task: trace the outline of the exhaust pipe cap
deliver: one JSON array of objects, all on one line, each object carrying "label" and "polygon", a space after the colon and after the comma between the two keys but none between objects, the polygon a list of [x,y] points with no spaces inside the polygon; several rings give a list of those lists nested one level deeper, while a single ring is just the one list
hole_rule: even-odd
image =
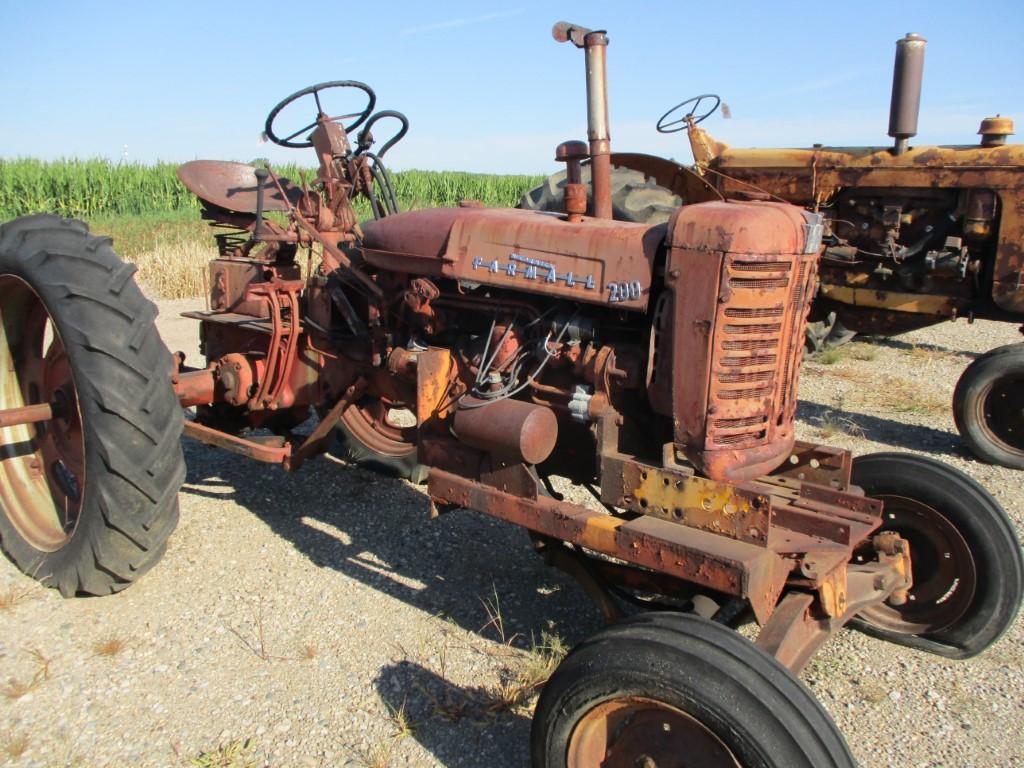
[{"label": "exhaust pipe cap", "polygon": [[997,116],[984,118],[981,122],[978,132],[978,135],[982,136],[981,143],[982,146],[999,146],[1005,144],[1007,136],[1014,134],[1014,124],[1012,119],[996,115]]}]

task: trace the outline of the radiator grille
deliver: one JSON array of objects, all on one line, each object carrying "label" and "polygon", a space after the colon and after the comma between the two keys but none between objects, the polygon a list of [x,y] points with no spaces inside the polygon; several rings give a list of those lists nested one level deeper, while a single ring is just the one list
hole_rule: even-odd
[{"label": "radiator grille", "polygon": [[746,319],[755,318],[771,318],[780,317],[784,311],[784,307],[762,308],[744,308],[730,307],[725,310],[725,316],[731,318],[742,318]]},{"label": "radiator grille", "polygon": [[802,354],[804,324],[813,282],[814,258],[802,255],[761,257],[746,255],[735,259],[726,254],[722,284],[728,287],[718,308],[713,343],[709,402],[718,403],[706,428],[706,449],[756,447],[771,440],[779,429],[790,428],[795,408],[793,380]]},{"label": "radiator grille", "polygon": [[789,283],[789,277],[769,278],[758,278],[734,277],[729,280],[730,287],[741,289],[760,289],[783,288],[787,287]]}]

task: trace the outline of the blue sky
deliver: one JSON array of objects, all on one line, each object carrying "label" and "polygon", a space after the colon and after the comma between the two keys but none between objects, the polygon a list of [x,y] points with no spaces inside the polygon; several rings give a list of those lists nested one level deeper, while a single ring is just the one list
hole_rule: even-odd
[{"label": "blue sky", "polygon": [[911,30],[928,39],[919,136],[912,143],[974,143],[980,118],[999,112],[1015,118],[1024,132],[1024,2],[861,2],[857,3],[683,2],[383,2],[377,3],[299,2],[77,2],[0,0],[0,100],[0,157],[124,157],[131,161],[269,158],[315,164],[310,150],[283,150],[258,141],[267,113],[281,98],[307,84],[334,79],[361,79],[377,90],[379,107],[403,110],[413,123],[409,136],[389,154],[392,167],[528,173],[552,170],[554,145],[586,134],[582,51],[550,39],[550,25],[561,19],[609,31],[609,84],[613,150],[651,152],[690,161],[683,134],[660,137],[652,127],[664,109],[696,93],[717,92],[730,105],[732,120],[715,115],[705,125],[714,136],[737,146],[797,146],[811,144],[889,144],[886,132],[895,40]]}]

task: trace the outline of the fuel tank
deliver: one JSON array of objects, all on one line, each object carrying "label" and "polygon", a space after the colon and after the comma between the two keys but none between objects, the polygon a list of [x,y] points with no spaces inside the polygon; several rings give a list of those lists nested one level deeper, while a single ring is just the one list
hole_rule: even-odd
[{"label": "fuel tank", "polygon": [[649,303],[653,269],[658,250],[664,246],[667,224],[650,225],[584,217],[581,222],[569,223],[563,215],[536,211],[468,207],[419,210],[393,215],[364,226],[363,254],[367,262],[376,267],[420,275],[446,278],[594,304],[610,304],[623,309],[645,311]]}]

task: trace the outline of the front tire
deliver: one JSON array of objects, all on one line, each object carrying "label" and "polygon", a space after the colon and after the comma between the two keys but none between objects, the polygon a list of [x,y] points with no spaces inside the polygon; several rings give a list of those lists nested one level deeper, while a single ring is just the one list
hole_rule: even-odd
[{"label": "front tire", "polygon": [[1024,469],[1024,343],[1016,343],[994,349],[974,360],[966,369],[958,381],[953,398],[954,419],[958,430],[970,450],[983,461],[1014,469]]},{"label": "front tire", "polygon": [[909,542],[914,584],[903,606],[877,605],[855,618],[850,624],[878,638],[955,659],[973,657],[995,643],[1012,624],[1024,594],[1024,562],[1016,532],[1002,507],[980,484],[960,471],[932,459],[909,454],[879,453],[854,458],[851,482],[863,488],[867,496],[884,500],[882,531],[894,530]]},{"label": "front tire", "polygon": [[531,755],[533,768],[577,768],[687,764],[760,768],[852,768],[854,761],[837,726],[805,686],[771,657],[731,630],[707,620],[679,613],[645,613],[604,629],[575,648],[551,677],[539,698],[531,733]]},{"label": "front tire", "polygon": [[0,545],[21,571],[57,589],[66,597],[81,593],[100,595],[120,591],[150,569],[161,557],[178,518],[177,493],[186,473],[179,439],[184,418],[170,384],[172,361],[154,326],[156,307],[142,295],[134,280],[135,266],[123,263],[112,250],[110,239],[90,235],[84,223],[36,214],[0,226],[0,368],[8,372],[0,385],[0,410],[45,403],[53,404],[54,418],[37,424],[21,424],[0,430],[4,450],[0,463]]}]

